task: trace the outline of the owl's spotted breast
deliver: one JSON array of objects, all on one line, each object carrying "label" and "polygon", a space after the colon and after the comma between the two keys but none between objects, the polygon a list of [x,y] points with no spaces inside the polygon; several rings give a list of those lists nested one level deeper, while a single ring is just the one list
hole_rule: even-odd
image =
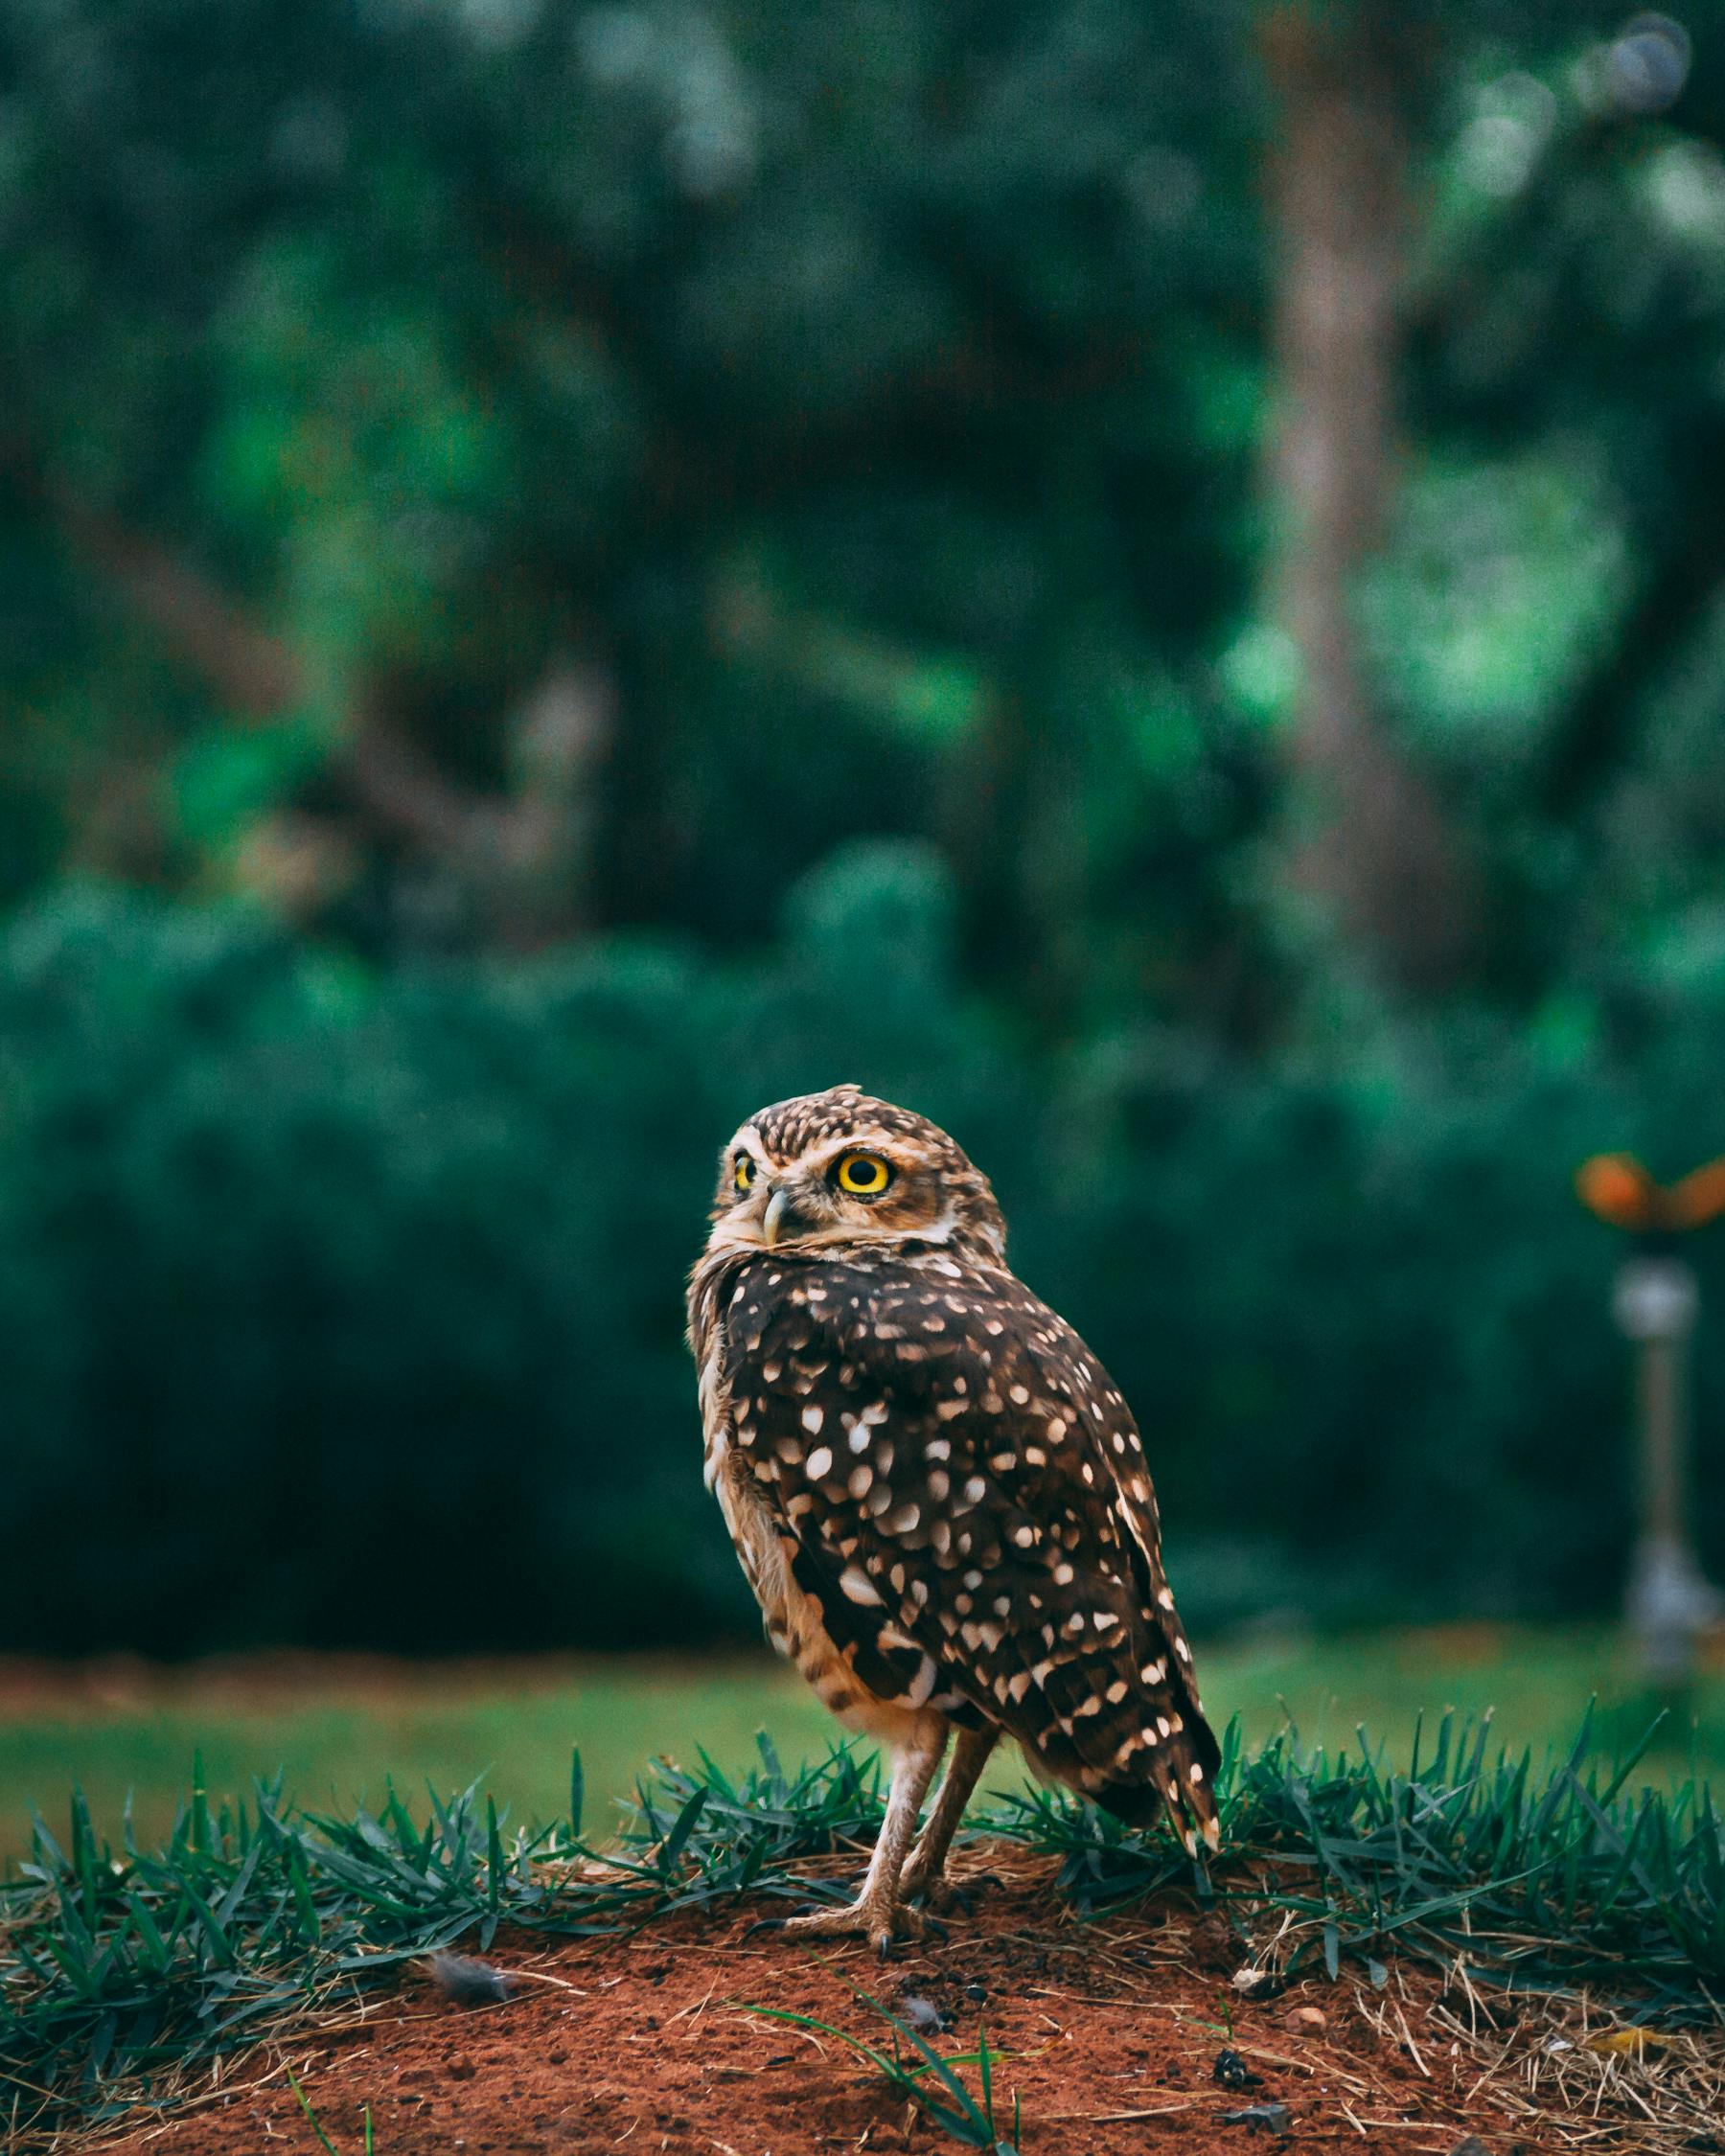
[{"label": "owl's spotted breast", "polygon": [[828,1709],[849,1726],[890,1745],[904,1739],[906,1724],[925,1704],[904,1695],[904,1688],[876,1657],[867,1657],[867,1676],[860,1671],[844,1639],[834,1639],[819,1594],[811,1590],[795,1536],[736,1445],[728,1386],[724,1329],[713,1321],[705,1297],[693,1297],[695,1338],[702,1356],[702,1386],[706,1439],[706,1479],[718,1501],[744,1572],[762,1610],[765,1631],[775,1650],[794,1663]]},{"label": "owl's spotted breast", "polygon": [[932,1239],[924,1246],[718,1252],[696,1271],[691,1298],[692,1334],[702,1361],[709,1442],[731,1495],[726,1509],[770,1533],[785,1584],[777,1599],[818,1622],[851,1686],[894,1711],[934,1710],[958,1727],[1004,1730],[1021,1740],[1036,1764],[1132,1819],[1168,1809],[1211,1833],[1216,1746],[1200,1709],[1187,1648],[1162,1569],[1155,1502],[1137,1429],[1122,1398],[1079,1338],[1000,1264]]}]

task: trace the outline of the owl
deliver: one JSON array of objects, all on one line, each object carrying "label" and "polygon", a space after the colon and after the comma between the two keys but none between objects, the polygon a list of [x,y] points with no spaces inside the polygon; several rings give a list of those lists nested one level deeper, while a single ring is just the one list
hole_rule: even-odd
[{"label": "owl", "polygon": [[[891,1761],[882,1832],[855,1905],[789,1919],[788,1929],[863,1936],[882,1953],[951,1898],[944,1864],[965,1805],[997,1741],[1017,1738],[1033,1769],[1137,1824],[1167,1814],[1194,1854],[1199,1833],[1215,1848],[1217,1743],[1202,1713],[1191,1657],[1162,1566],[1158,1512],[1138,1432],[1123,1399],[1082,1340],[1006,1266],[1004,1223],[989,1183],[950,1135],[923,1117],[844,1085],[766,1108],[745,1122],[724,1152],[709,1241],[691,1276],[687,1310],[704,1434],[705,1470],[772,1640],[842,1723],[878,1740]],[[952,1759],[919,1838],[922,1805],[951,1740]]]}]

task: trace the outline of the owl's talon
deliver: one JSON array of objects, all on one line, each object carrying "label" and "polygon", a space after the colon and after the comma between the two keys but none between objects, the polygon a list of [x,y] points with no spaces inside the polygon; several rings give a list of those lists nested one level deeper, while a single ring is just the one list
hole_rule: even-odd
[{"label": "owl's talon", "polygon": [[790,1920],[782,1916],[775,1916],[760,1919],[750,1924],[743,1935],[744,1939],[751,1938],[758,1934],[782,1931]]},{"label": "owl's talon", "polygon": [[902,1889],[907,1898],[917,1901],[927,1913],[970,1915],[974,1897],[971,1891],[942,1879],[926,1881],[907,1881]]},{"label": "owl's talon", "polygon": [[924,1910],[932,1915],[971,1915],[985,1888],[1003,1889],[1003,1882],[994,1873],[978,1873],[959,1883],[941,1874],[932,1877],[908,1876],[902,1882],[901,1891],[907,1899],[919,1899]]},{"label": "owl's talon", "polygon": [[881,1901],[861,1901],[840,1908],[825,1908],[775,1920],[775,1928],[805,1937],[862,1937],[884,1961],[898,1940],[917,1941],[932,1936],[945,1937],[943,1929],[932,1919],[897,1902],[888,1906]]}]

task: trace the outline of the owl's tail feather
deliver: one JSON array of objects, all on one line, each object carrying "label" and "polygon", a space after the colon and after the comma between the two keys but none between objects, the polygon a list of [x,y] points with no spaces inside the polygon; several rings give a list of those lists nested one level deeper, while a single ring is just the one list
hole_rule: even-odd
[{"label": "owl's tail feather", "polygon": [[1219,1762],[1219,1749],[1208,1726],[1200,1720],[1194,1729],[1190,1722],[1175,1740],[1144,1755],[1140,1772],[1143,1778],[1113,1780],[1093,1790],[1094,1800],[1127,1824],[1148,1828],[1166,1815],[1189,1854],[1196,1859],[1200,1837],[1212,1853],[1220,1847],[1220,1825],[1212,1779]]},{"label": "owl's tail feather", "polygon": [[1132,1675],[1143,1675],[1147,1651],[1135,1653],[1124,1672],[1116,1653],[1098,1649],[1028,1667],[1035,1722],[1016,1729],[1032,1770],[1076,1789],[1129,1824],[1149,1827],[1166,1814],[1194,1858],[1200,1838],[1213,1850],[1219,1846],[1219,1826],[1214,1790],[1221,1752],[1190,1685],[1131,1684]]}]

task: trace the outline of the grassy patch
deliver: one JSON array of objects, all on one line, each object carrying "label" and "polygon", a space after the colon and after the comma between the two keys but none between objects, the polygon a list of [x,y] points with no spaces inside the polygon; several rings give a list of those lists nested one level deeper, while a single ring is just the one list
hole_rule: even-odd
[{"label": "grassy patch", "polygon": [[[258,1785],[243,1805],[214,1804],[196,1787],[163,1846],[104,1845],[77,1799],[63,1838],[39,1826],[26,1877],[0,1891],[0,2117],[12,2110],[14,2131],[112,2116],[143,2096],[169,2096],[185,2071],[389,1977],[403,1960],[464,1940],[485,1949],[502,1924],[566,1935],[628,1929],[689,1904],[731,1904],[743,1893],[808,1895],[807,1863],[868,1841],[880,1817],[878,1777],[845,1751],[792,1775],[763,1739],[759,1763],[740,1778],[713,1764],[659,1772],[621,1845],[596,1851],[584,1837],[585,1779],[578,1764],[559,1823],[513,1832],[476,1790],[420,1810],[390,1792],[378,1810],[316,1815],[293,1810],[276,1785]],[[1086,1908],[1116,1903],[1178,1882],[1215,1901],[1254,1939],[1261,1983],[1277,1984],[1308,1962],[1377,1972],[1392,1952],[1466,1962],[1482,1979],[1538,1986],[1592,1982],[1646,2016],[1707,2017],[1725,1972],[1725,1836],[1705,1792],[1638,1786],[1633,1756],[1609,1773],[1593,1763],[1590,1730],[1554,1769],[1489,1750],[1485,1732],[1445,1720],[1429,1741],[1414,1733],[1404,1768],[1368,1754],[1310,1755],[1284,1736],[1248,1754],[1231,1727],[1221,1778],[1225,1848],[1210,1868],[1193,1867],[1167,1832],[1132,1833],[1065,1797],[1020,1797],[981,1823],[1026,1847],[1059,1854],[1062,1890]]]},{"label": "grassy patch", "polygon": [[51,1674],[0,1710],[0,1863],[28,1853],[30,1807],[60,1813],[68,1787],[83,1788],[97,1827],[117,1838],[127,1803],[140,1840],[162,1841],[170,1832],[195,1753],[201,1755],[211,1793],[249,1793],[255,1776],[280,1773],[286,1797],[310,1811],[341,1812],[383,1803],[386,1787],[454,1789],[476,1780],[506,1795],[518,1821],[553,1821],[564,1808],[572,1746],[586,1762],[590,1816],[601,1833],[615,1824],[644,1762],[665,1754],[684,1757],[697,1737],[724,1766],[740,1773],[755,1755],[756,1732],[772,1727],[789,1755],[821,1756],[836,1731],[831,1718],[794,1670],[767,1656],[720,1659],[640,1657],[440,1665],[343,1658],[208,1664],[179,1671],[120,1666],[111,1673],[68,1670],[58,1697]]},{"label": "grassy patch", "polygon": [[[35,1672],[28,1688],[0,1680],[0,1863],[28,1851],[30,1805],[58,1814],[70,1785],[84,1789],[97,1828],[116,1837],[128,1797],[139,1839],[158,1843],[169,1834],[194,1753],[201,1752],[211,1792],[248,1792],[254,1776],[283,1770],[285,1796],[310,1810],[340,1812],[382,1802],[384,1786],[459,1788],[476,1779],[507,1796],[515,1819],[538,1823],[560,1816],[571,1745],[582,1750],[595,1830],[608,1830],[645,1759],[688,1759],[697,1740],[728,1774],[747,1769],[759,1728],[772,1728],[787,1757],[821,1755],[835,1726],[794,1672],[765,1656],[723,1659],[615,1658],[445,1666],[334,1659],[210,1664],[176,1672],[132,1666]],[[1606,1631],[1462,1626],[1318,1640],[1263,1639],[1204,1646],[1199,1663],[1217,1725],[1238,1714],[1250,1747],[1265,1743],[1291,1716],[1306,1743],[1351,1744],[1356,1728],[1410,1732],[1421,1709],[1492,1715],[1501,1742],[1561,1757],[1594,1695],[1602,1703],[1593,1725],[1603,1756],[1640,1736],[1656,1713]],[[1725,1668],[1707,1675],[1687,1709],[1669,1716],[1642,1770],[1651,1780],[1725,1779]],[[1001,1792],[1014,1772],[1004,1760],[993,1783]]]}]

